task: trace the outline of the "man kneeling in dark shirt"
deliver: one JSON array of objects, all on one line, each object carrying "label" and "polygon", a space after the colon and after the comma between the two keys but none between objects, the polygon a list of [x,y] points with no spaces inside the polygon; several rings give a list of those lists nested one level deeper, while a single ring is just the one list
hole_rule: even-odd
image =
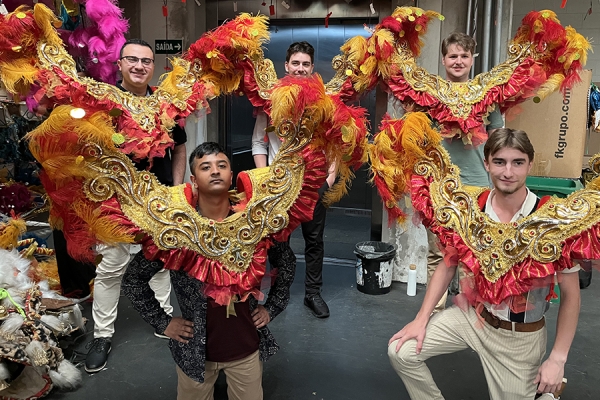
[{"label": "man kneeling in dark shirt", "polygon": [[[203,293],[203,283],[182,271],[170,270],[172,283],[183,317],[170,317],[160,306],[148,284],[152,276],[163,268],[162,261],[148,261],[140,251],[131,262],[123,279],[123,289],[142,318],[158,331],[171,338],[169,345],[176,364],[178,379],[177,400],[212,399],[215,382],[221,369],[227,375],[228,395],[229,400],[259,400],[263,398],[262,385],[262,364],[280,348],[266,325],[287,307],[290,296],[290,289],[295,273],[295,256],[288,245],[277,250],[277,241],[269,251],[270,261],[278,272],[265,304],[260,306],[252,295],[246,301],[234,303],[236,317],[228,314],[227,307],[218,305]],[[232,213],[228,192],[232,181],[232,173],[229,159],[217,143],[206,142],[197,147],[190,156],[191,181],[197,190],[198,198],[197,210],[202,215],[217,221],[222,220]]]}]

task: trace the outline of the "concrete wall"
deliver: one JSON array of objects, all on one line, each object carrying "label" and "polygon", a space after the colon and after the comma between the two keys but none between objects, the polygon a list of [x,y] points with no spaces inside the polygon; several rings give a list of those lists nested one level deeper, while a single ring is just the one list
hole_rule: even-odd
[{"label": "concrete wall", "polygon": [[[568,0],[564,9],[560,8],[561,0],[520,0],[514,2],[514,13],[511,38],[515,33],[523,18],[529,11],[547,9],[554,11],[563,26],[570,25],[594,44],[600,42],[600,3],[595,1],[590,4],[590,0]],[[593,70],[593,82],[600,82],[600,52],[596,49],[595,53],[589,53],[586,68]],[[592,14],[586,16],[591,5],[593,8]]]},{"label": "concrete wall", "polygon": [[129,22],[129,30],[126,34],[127,39],[133,38],[137,38],[141,37],[141,22],[139,18],[141,7],[141,0],[121,0],[118,4],[121,9],[123,9],[124,16]]}]

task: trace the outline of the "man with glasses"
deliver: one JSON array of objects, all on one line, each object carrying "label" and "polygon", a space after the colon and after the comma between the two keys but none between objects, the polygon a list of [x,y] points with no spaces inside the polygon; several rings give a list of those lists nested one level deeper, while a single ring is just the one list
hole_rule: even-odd
[{"label": "man with glasses", "polygon": [[[122,277],[130,260],[130,244],[121,244],[115,246],[99,245],[97,251],[103,258],[96,268],[92,314],[95,325],[94,338],[88,345],[89,349],[84,369],[89,373],[101,371],[105,366],[111,347],[111,339],[114,333],[114,323],[116,319]],[[120,52],[120,58],[117,63],[123,79],[117,82],[117,87],[138,96],[150,96],[154,90],[148,85],[154,74],[154,55],[152,47],[146,42],[140,39],[131,39],[124,44]],[[185,145],[187,138],[185,130],[176,124],[172,131],[175,146],[173,151],[168,150],[163,158],[154,158],[150,170],[162,184],[169,186],[182,184],[186,168],[186,149]],[[150,284],[157,300],[168,315],[172,315],[173,309],[170,303],[171,284],[168,271],[164,270],[154,275]],[[146,159],[136,163],[138,170],[148,170],[151,161]],[[166,338],[163,332],[154,332],[157,337]]]}]

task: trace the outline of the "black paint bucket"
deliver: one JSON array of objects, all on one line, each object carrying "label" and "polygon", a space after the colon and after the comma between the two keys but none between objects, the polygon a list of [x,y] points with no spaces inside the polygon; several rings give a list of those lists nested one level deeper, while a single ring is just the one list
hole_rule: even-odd
[{"label": "black paint bucket", "polygon": [[393,261],[396,251],[396,247],[391,244],[375,241],[367,241],[356,244],[354,253],[357,257],[356,271],[357,279],[357,289],[362,293],[374,295],[385,294],[390,291],[392,281]]}]

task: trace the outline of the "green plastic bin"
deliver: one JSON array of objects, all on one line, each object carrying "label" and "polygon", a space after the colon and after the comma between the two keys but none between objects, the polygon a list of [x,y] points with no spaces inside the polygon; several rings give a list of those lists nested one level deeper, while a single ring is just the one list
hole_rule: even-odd
[{"label": "green plastic bin", "polygon": [[554,195],[563,198],[567,196],[575,191],[583,188],[583,184],[578,180],[556,178],[538,177],[528,176],[526,182],[526,186],[533,192],[540,197],[550,195],[550,196]]}]

